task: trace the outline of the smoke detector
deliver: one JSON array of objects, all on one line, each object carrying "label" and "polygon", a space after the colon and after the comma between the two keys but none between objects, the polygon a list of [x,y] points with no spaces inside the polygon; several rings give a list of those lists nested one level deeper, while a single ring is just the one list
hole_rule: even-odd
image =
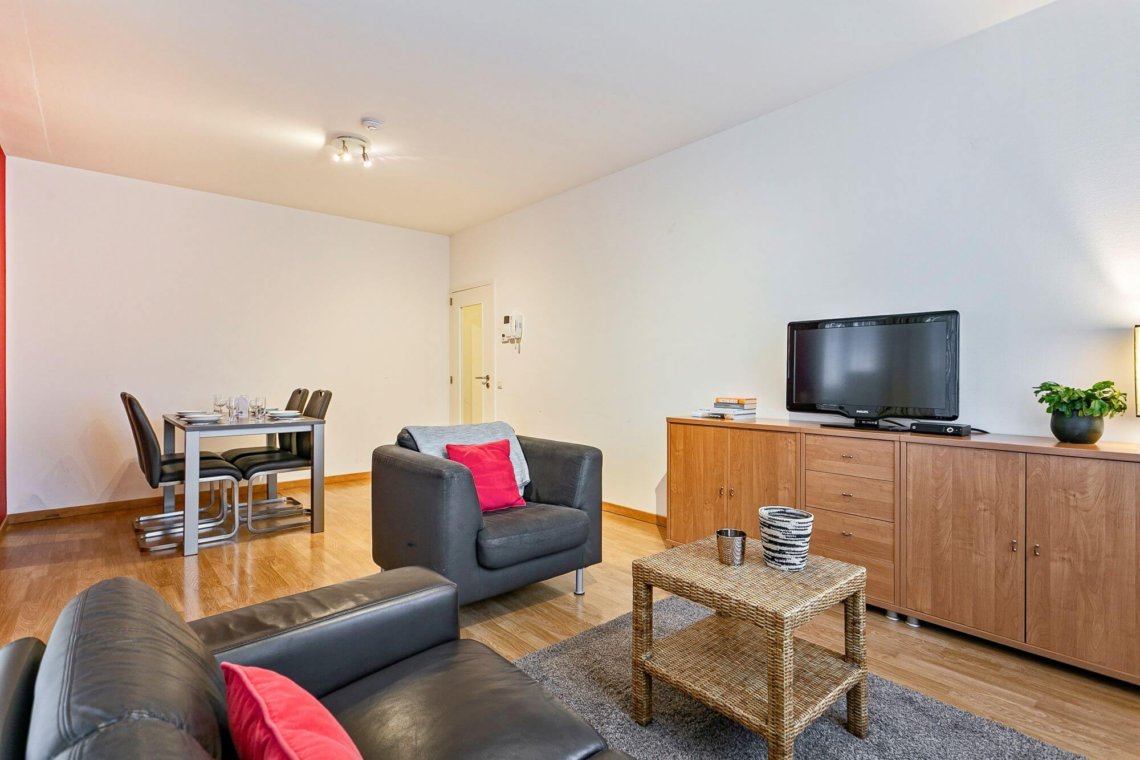
[{"label": "smoke detector", "polygon": [[361,118],[361,125],[370,131],[375,131],[380,129],[384,125],[384,121],[381,119],[369,117]]}]

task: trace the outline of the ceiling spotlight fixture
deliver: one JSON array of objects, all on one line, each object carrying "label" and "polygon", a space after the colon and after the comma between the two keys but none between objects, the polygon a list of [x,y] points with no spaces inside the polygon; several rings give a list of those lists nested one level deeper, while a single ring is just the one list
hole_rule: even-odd
[{"label": "ceiling spotlight fixture", "polygon": [[335,151],[332,158],[334,162],[343,163],[351,163],[354,157],[359,155],[364,166],[369,167],[373,164],[369,154],[370,142],[365,138],[350,134],[341,134],[334,137],[330,142]]}]

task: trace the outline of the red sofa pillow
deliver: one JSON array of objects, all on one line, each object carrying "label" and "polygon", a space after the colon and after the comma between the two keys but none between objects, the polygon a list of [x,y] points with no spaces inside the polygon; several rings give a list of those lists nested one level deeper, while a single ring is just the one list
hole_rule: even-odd
[{"label": "red sofa pillow", "polygon": [[469,445],[447,444],[446,449],[448,458],[466,466],[471,470],[481,510],[485,512],[510,507],[525,506],[525,500],[521,497],[510,457],[510,445],[507,439],[487,443]]},{"label": "red sofa pillow", "polygon": [[243,760],[364,760],[344,729],[318,700],[287,677],[266,669],[222,663],[226,687],[228,718],[232,737],[239,756]]}]

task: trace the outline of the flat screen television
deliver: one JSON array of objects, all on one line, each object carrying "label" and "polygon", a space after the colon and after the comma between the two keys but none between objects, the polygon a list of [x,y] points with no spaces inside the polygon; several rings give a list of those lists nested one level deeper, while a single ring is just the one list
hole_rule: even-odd
[{"label": "flat screen television", "polygon": [[959,412],[959,314],[956,310],[933,312],[794,322],[788,324],[786,405],[789,411],[834,413],[853,419],[858,427],[877,427],[880,418],[895,416],[917,419],[955,420]]}]

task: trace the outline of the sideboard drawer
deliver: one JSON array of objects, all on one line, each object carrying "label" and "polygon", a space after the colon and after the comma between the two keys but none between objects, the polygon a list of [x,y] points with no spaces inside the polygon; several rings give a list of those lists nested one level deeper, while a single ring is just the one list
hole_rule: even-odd
[{"label": "sideboard drawer", "polygon": [[815,509],[810,552],[867,568],[867,596],[873,599],[893,603],[895,567],[894,562],[894,523],[843,514],[823,509]]},{"label": "sideboard drawer", "polygon": [[867,478],[808,470],[806,474],[806,505],[809,510],[815,507],[833,510],[847,514],[894,522],[895,517],[895,486],[892,481]]},{"label": "sideboard drawer", "polygon": [[893,481],[895,477],[895,444],[891,441],[872,440],[845,436],[831,436],[814,434],[806,436],[806,469],[811,470]]}]

